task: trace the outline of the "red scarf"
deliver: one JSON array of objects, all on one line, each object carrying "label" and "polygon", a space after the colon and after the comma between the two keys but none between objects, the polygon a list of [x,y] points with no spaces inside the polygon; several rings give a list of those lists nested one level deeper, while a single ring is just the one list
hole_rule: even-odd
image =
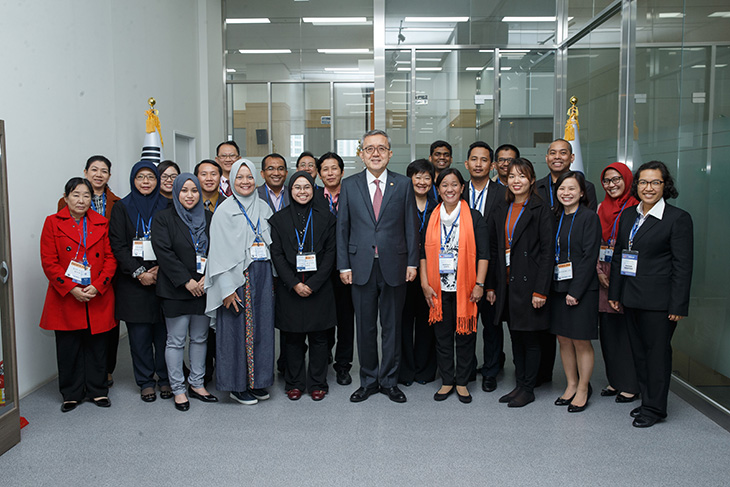
[{"label": "red scarf", "polygon": [[[470,301],[471,292],[476,284],[476,244],[470,208],[464,200],[460,200],[460,216],[461,222],[458,228],[459,247],[457,260],[457,289],[456,293],[457,309],[456,332],[460,334],[469,334],[477,331],[477,304]],[[439,267],[439,255],[441,247],[441,203],[433,210],[426,233],[424,246],[426,257],[426,267],[428,282],[437,295],[433,298],[434,306],[429,309],[429,325],[443,320],[442,309],[442,303]]]},{"label": "red scarf", "polygon": [[608,241],[611,235],[613,226],[616,219],[620,214],[623,206],[624,209],[638,204],[638,200],[631,195],[631,188],[633,180],[633,176],[630,169],[624,163],[616,162],[608,166],[602,171],[600,180],[602,183],[606,170],[613,169],[620,173],[623,178],[625,186],[624,192],[617,198],[613,198],[607,193],[597,212],[601,222],[602,230],[602,238],[604,242]]}]

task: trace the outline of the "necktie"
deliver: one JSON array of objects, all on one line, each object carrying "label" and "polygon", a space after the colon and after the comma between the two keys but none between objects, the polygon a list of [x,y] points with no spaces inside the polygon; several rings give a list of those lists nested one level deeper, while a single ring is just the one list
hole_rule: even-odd
[{"label": "necktie", "polygon": [[210,200],[206,200],[204,203],[204,206],[206,210],[210,211],[211,202]]},{"label": "necktie", "polygon": [[225,196],[229,197],[233,194],[232,193],[230,182],[229,183],[227,187],[224,192]]},{"label": "necktie", "polygon": [[376,188],[373,199],[373,208],[376,221],[378,220],[379,214],[381,207],[383,196],[382,192],[379,185],[380,181],[376,179],[374,181]]}]

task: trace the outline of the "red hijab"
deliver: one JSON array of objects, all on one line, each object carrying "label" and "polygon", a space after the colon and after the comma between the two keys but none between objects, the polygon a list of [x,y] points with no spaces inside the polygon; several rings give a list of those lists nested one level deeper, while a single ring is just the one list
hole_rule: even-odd
[{"label": "red hijab", "polygon": [[618,172],[623,178],[625,186],[624,192],[617,198],[612,198],[607,192],[603,201],[600,205],[597,212],[601,222],[602,230],[602,238],[604,242],[608,241],[611,235],[613,226],[623,209],[639,204],[637,199],[630,195],[633,178],[631,170],[624,163],[618,162],[609,165],[602,171],[600,180],[602,181],[607,170],[612,169]]}]

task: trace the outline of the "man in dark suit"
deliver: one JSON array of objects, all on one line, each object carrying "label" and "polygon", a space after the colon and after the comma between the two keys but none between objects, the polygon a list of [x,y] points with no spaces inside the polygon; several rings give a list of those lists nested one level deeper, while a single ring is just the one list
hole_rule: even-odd
[{"label": "man in dark suit", "polygon": [[[401,322],[407,282],[416,278],[419,259],[418,242],[419,237],[415,199],[410,179],[385,169],[392,155],[390,139],[382,130],[372,130],[363,136],[361,156],[367,170],[343,180],[340,194],[337,227],[337,264],[342,282],[353,286],[352,293],[356,319],[357,345],[360,364],[360,387],[350,397],[351,402],[360,402],[379,391],[389,396],[392,401],[401,403],[406,401],[406,396],[397,386],[401,341]],[[379,362],[377,328],[378,310],[380,314],[382,358]]]},{"label": "man in dark suit", "polygon": [[215,159],[221,169],[220,182],[220,190],[226,197],[231,195],[230,171],[233,165],[240,157],[240,151],[238,146],[235,141],[231,140],[222,142],[217,146]]},{"label": "man in dark suit", "polygon": [[[536,190],[545,203],[553,210],[558,204],[554,194],[554,184],[561,175],[569,171],[575,157],[570,143],[562,138],[558,138],[551,143],[546,154],[546,163],[550,172],[547,176],[537,181]],[[556,352],[556,340],[554,335],[546,331],[541,337],[541,362],[537,380],[537,385],[551,381]],[[586,196],[588,200],[588,208],[595,212],[597,208],[597,199],[594,185],[586,179]]]},{"label": "man in dark suit", "polygon": [[[493,159],[493,151],[487,143],[478,141],[470,145],[465,163],[471,179],[465,186],[462,196],[468,203],[470,208],[478,210],[487,220],[491,218],[492,211],[505,197],[505,187],[490,180],[489,175]],[[493,392],[497,386],[496,376],[504,364],[503,341],[503,331],[502,324],[495,325],[495,307],[490,305],[485,298],[478,302],[478,307],[482,322],[484,363],[481,369],[482,377],[482,389],[487,392]]]},{"label": "man in dark suit", "polygon": [[284,184],[288,173],[285,159],[281,154],[273,153],[266,156],[262,159],[262,169],[261,174],[265,181],[265,183],[257,188],[258,194],[261,199],[265,200],[272,209],[274,213],[289,205],[289,196],[287,186]]}]

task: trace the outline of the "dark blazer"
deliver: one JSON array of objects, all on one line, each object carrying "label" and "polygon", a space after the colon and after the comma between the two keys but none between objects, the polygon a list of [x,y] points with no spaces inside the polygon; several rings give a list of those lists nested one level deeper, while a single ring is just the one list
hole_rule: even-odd
[{"label": "dark blazer", "polygon": [[[487,221],[478,210],[470,209],[471,214],[475,239],[477,261],[480,260],[490,260],[489,230],[487,225]],[[431,216],[434,212],[429,212],[428,219],[421,235],[420,254],[420,259],[425,259],[425,236]]]},{"label": "dark blazer", "polygon": [[157,265],[157,261],[145,261],[140,257],[132,257],[132,242],[135,238],[135,227],[130,218],[124,204],[120,201],[113,207],[109,225],[109,236],[111,247],[118,264],[114,283],[116,297],[115,318],[134,323],[155,323],[161,321],[160,302],[156,294],[155,285],[144,286],[132,275],[140,266],[144,266],[148,270]]},{"label": "dark blazer", "polygon": [[[275,213],[269,220],[271,228],[272,243],[270,248],[272,262],[276,269],[279,277],[276,281],[276,327],[283,331],[300,333],[325,330],[334,327],[337,322],[334,294],[331,277],[335,265],[336,253],[336,241],[335,232],[336,218],[323,206],[312,204],[312,226],[309,230],[314,238],[314,247],[317,263],[317,271],[302,273],[296,271],[296,257],[298,253],[298,246],[294,224],[288,209]],[[305,298],[299,296],[293,289],[301,281],[312,289],[313,293]],[[307,234],[303,252],[312,252],[310,233]]]},{"label": "dark blazer", "polygon": [[[484,206],[484,212],[482,215],[488,220],[492,214],[492,210],[501,203],[505,201],[506,187],[490,180],[488,180],[486,200]],[[468,180],[463,189],[462,197],[471,207],[470,188],[470,183]]]},{"label": "dark blazer", "polygon": [[[494,210],[494,216],[490,221],[490,231],[489,235],[491,260],[487,277],[486,289],[495,289],[496,297],[495,325],[500,323],[507,299],[509,299],[509,326],[511,330],[522,331],[533,331],[549,329],[549,303],[538,309],[533,308],[532,303],[533,292],[548,297],[553,274],[554,254],[554,216],[547,205],[538,196],[532,196],[514,229],[510,257],[510,273],[508,278],[505,256],[506,245],[505,224],[509,210],[509,204],[503,201]],[[506,284],[509,277],[509,288]]]},{"label": "dark blazer", "polygon": [[337,266],[338,270],[351,269],[353,274],[353,284],[364,285],[369,279],[374,262],[375,246],[379,251],[380,268],[386,284],[393,287],[405,284],[406,270],[408,266],[417,267],[419,262],[418,239],[418,219],[411,179],[388,170],[387,181],[380,212],[380,218],[376,221],[374,214],[366,179],[366,170],[343,180],[339,201],[339,210],[337,220]]},{"label": "dark blazer", "polygon": [[[536,186],[536,190],[550,208],[552,210],[554,210],[557,203],[553,194],[551,200],[551,193],[550,189],[552,184],[551,176],[549,173],[547,176],[537,181]],[[588,207],[591,211],[596,212],[598,206],[595,187],[591,182],[586,179],[585,181],[586,185],[586,196],[588,199]],[[556,190],[553,186],[552,190]]]},{"label": "dark blazer", "polygon": [[[600,220],[597,214],[586,207],[580,206],[576,214],[570,238],[570,258],[573,270],[573,279],[560,281],[552,280],[552,287],[555,292],[566,293],[580,301],[587,290],[599,290],[596,268],[601,242],[601,229]],[[561,233],[565,236],[570,228],[573,215],[566,215],[563,219],[562,229]],[[561,251],[560,262],[567,262],[567,238],[561,241]],[[555,229],[557,233],[557,223],[561,217],[557,216]]]},{"label": "dark blazer", "polygon": [[611,265],[611,285],[609,289],[609,299],[621,302],[624,306],[647,310],[662,311],[681,316],[688,316],[690,290],[693,266],[693,225],[691,217],[687,212],[674,206],[666,204],[662,220],[649,216],[639,229],[634,237],[632,249],[638,251],[637,275],[633,277],[620,275],[622,250],[627,249],[630,232],[638,215],[636,206],[625,209],[620,219],[617,239]]},{"label": "dark blazer", "polygon": [[[258,194],[261,199],[265,200],[275,214],[277,212],[277,208],[275,208],[270,198],[269,199],[267,188],[265,184],[263,184],[257,188]],[[284,184],[281,190],[283,194],[282,198],[281,209],[289,205],[290,202],[288,185]]]},{"label": "dark blazer", "polygon": [[[157,213],[152,224],[152,244],[159,263],[159,268],[156,286],[156,295],[166,300],[197,301],[199,305],[199,312],[194,314],[204,314],[206,301],[205,296],[195,297],[184,286],[192,279],[198,281],[204,276],[196,271],[196,254],[193,241],[189,229],[177,213],[173,206]],[[206,233],[209,233],[210,223],[213,216],[209,211],[205,211],[206,223]]]}]

